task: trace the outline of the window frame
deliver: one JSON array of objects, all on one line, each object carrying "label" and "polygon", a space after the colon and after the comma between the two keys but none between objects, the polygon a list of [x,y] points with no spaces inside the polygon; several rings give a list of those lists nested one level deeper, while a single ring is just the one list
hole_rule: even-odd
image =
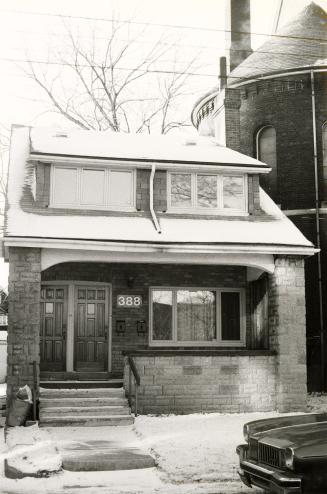
[{"label": "window frame", "polygon": [[[50,182],[50,202],[49,206],[58,209],[62,208],[65,209],[114,210],[118,210],[132,212],[136,212],[136,170],[129,168],[120,168],[117,166],[94,166],[71,164],[58,164],[54,163],[51,165]],[[56,169],[72,169],[77,170],[77,196],[76,203],[64,203],[60,204],[55,202],[56,174]],[[104,184],[104,204],[98,204],[84,203],[82,199],[83,185],[83,170],[100,171],[104,171],[105,175]],[[110,203],[109,189],[110,185],[110,174],[113,172],[123,172],[131,174],[131,205],[127,205]]]},{"label": "window frame", "polygon": [[[221,173],[205,171],[206,172],[198,171],[175,170],[167,172],[167,209],[168,213],[198,214],[207,215],[235,215],[244,216],[248,215],[248,177],[246,173]],[[217,180],[217,207],[215,208],[200,206],[197,205],[197,175],[204,176],[216,176]],[[171,179],[172,175],[191,175],[191,206],[173,206],[171,199]],[[224,177],[239,177],[243,179],[243,188],[244,192],[243,205],[242,209],[224,207],[223,185]]]},{"label": "window frame", "polygon": [[[238,287],[233,288],[215,287],[193,287],[177,286],[171,287],[151,286],[149,289],[149,346],[154,347],[182,347],[186,346],[191,347],[246,347],[246,310],[245,289]],[[177,293],[179,290],[186,291],[212,291],[216,292],[216,323],[217,339],[210,341],[177,341]],[[172,291],[172,340],[153,340],[153,290],[168,291]],[[221,309],[221,292],[236,292],[240,294],[240,340],[222,340]]]}]

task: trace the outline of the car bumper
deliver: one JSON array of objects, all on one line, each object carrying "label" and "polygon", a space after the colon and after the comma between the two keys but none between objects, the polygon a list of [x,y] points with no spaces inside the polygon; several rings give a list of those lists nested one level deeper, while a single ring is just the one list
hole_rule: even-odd
[{"label": "car bumper", "polygon": [[273,467],[259,465],[255,462],[248,459],[247,457],[248,445],[242,445],[237,447],[237,452],[240,458],[240,467],[238,471],[240,477],[244,484],[250,487],[255,486],[261,488],[274,494],[302,494],[302,478],[290,472],[284,472],[271,468]]}]

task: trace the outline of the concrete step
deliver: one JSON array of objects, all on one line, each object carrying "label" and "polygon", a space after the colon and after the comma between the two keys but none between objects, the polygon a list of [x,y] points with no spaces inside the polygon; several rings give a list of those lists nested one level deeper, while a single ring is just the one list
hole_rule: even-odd
[{"label": "concrete step", "polygon": [[79,398],[98,397],[96,398],[111,397],[125,397],[125,392],[123,388],[101,388],[71,389],[67,388],[55,389],[48,389],[40,388],[40,398],[62,398],[66,397]]},{"label": "concrete step", "polygon": [[95,388],[121,388],[123,384],[122,379],[112,379],[98,378],[93,380],[90,378],[87,380],[72,380],[46,379],[41,379],[40,383],[41,387],[49,389],[58,389],[67,388],[72,389]]},{"label": "concrete step", "polygon": [[41,421],[44,417],[57,416],[67,415],[69,416],[74,415],[95,416],[122,415],[130,415],[131,411],[129,407],[125,406],[113,406],[91,407],[81,407],[77,406],[75,407],[69,406],[71,407],[54,407],[42,408],[40,412],[40,417]]},{"label": "concrete step", "polygon": [[82,415],[78,416],[74,415],[58,415],[56,416],[52,416],[42,417],[39,424],[41,428],[42,427],[78,426],[92,427],[103,426],[125,426],[130,425],[134,423],[134,417],[131,415],[127,415],[119,416],[121,415],[92,416],[88,416]]},{"label": "concrete step", "polygon": [[51,407],[91,407],[114,406],[127,406],[128,403],[126,398],[116,397],[107,397],[103,398],[93,397],[82,397],[84,398],[68,397],[48,398],[40,397],[40,405],[39,403],[40,410]]},{"label": "concrete step", "polygon": [[151,456],[144,452],[135,448],[117,449],[112,448],[98,451],[83,451],[79,450],[62,452],[63,460],[63,469],[71,471],[104,471],[121,470],[138,469],[151,468],[155,466],[155,461]]}]

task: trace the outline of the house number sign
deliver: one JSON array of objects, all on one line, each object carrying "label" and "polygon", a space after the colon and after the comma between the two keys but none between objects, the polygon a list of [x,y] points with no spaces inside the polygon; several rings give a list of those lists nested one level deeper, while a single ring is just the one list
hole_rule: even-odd
[{"label": "house number sign", "polygon": [[118,295],[117,298],[117,306],[120,307],[138,307],[142,306],[142,297],[139,295]]}]

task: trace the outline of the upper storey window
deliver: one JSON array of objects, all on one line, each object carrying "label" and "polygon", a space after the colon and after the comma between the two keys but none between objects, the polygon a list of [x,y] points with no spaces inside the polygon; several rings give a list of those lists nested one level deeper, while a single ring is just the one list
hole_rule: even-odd
[{"label": "upper storey window", "polygon": [[276,166],[277,161],[276,144],[276,132],[274,127],[270,126],[265,126],[258,131],[257,136],[257,158],[265,163],[269,165],[274,169]]},{"label": "upper storey window", "polygon": [[170,173],[168,180],[168,194],[169,208],[171,211],[200,212],[206,213],[210,212],[225,213],[245,213],[247,210],[246,190],[247,186],[246,176],[242,175],[226,175],[194,173]]},{"label": "upper storey window", "polygon": [[269,195],[271,195],[273,199],[279,202],[278,195],[278,185],[277,162],[277,152],[276,131],[274,127],[270,126],[265,126],[258,131],[256,136],[257,150],[257,158],[271,167],[271,172],[267,175],[261,177],[260,183]]},{"label": "upper storey window", "polygon": [[52,207],[95,209],[114,209],[135,210],[134,172],[130,170],[120,170],[104,168],[71,167],[57,166],[53,166],[52,172],[51,203]]}]

